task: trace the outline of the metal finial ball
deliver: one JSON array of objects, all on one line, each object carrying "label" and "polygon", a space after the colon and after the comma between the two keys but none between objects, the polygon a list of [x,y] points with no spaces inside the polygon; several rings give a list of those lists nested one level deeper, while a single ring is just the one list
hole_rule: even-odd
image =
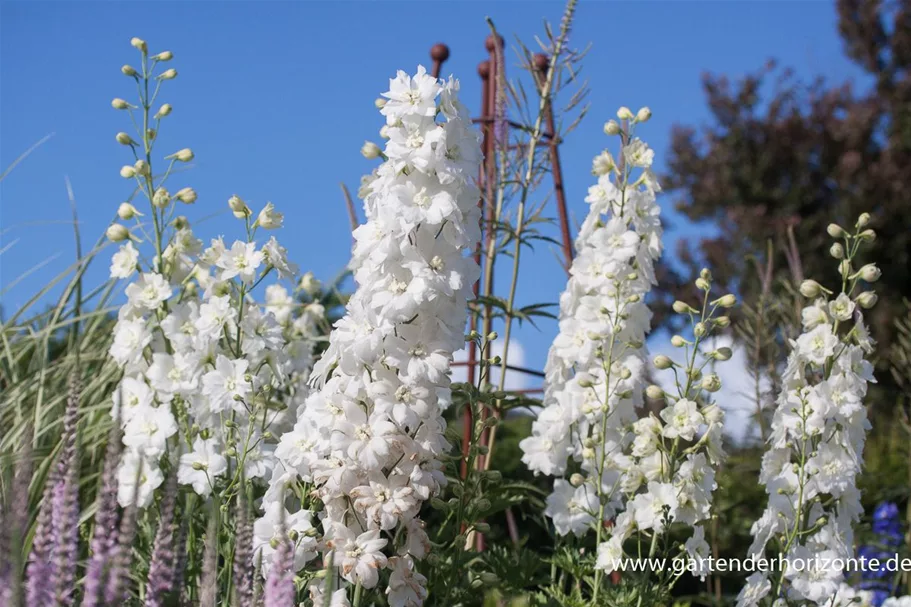
[{"label": "metal finial ball", "polygon": [[534,57],[534,65],[537,70],[543,72],[549,67],[550,61],[549,57],[545,54],[541,53],[537,53]]},{"label": "metal finial ball", "polygon": [[487,80],[490,76],[491,72],[490,60],[486,60],[481,62],[478,66],[477,70],[479,75],[483,80]]},{"label": "metal finial ball", "polygon": [[450,51],[449,47],[445,44],[441,43],[437,43],[431,48],[430,52],[430,56],[432,60],[440,63],[444,62],[448,59],[450,55]]},{"label": "metal finial ball", "polygon": [[[495,41],[494,34],[489,34],[485,41],[485,47],[489,53],[493,53],[495,49]],[[498,41],[501,48],[504,46],[505,42],[502,36],[497,35],[496,40]]]}]

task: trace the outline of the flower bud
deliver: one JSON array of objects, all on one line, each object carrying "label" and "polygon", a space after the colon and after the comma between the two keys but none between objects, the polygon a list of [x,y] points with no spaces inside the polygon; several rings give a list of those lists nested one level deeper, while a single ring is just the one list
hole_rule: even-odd
[{"label": "flower bud", "polygon": [[839,274],[844,277],[851,275],[853,273],[853,269],[851,264],[849,260],[845,259],[840,262],[838,270]]},{"label": "flower bud", "polygon": [[244,201],[235,195],[229,199],[228,204],[233,212],[235,217],[242,219],[251,216],[251,211]]},{"label": "flower bud", "polygon": [[128,179],[135,177],[136,173],[135,168],[129,165],[125,165],[120,169],[120,173],[121,177]]},{"label": "flower bud", "polygon": [[171,80],[177,77],[177,70],[172,68],[171,68],[159,74],[158,78],[162,80]]},{"label": "flower bud", "polygon": [[199,471],[205,470],[209,467],[203,462],[200,462],[196,461],[198,462],[193,462],[192,467],[194,470]]},{"label": "flower bud", "polygon": [[[181,216],[176,217],[173,222],[174,227],[179,230],[189,227],[189,221],[186,216]],[[189,286],[196,283],[188,283]]]},{"label": "flower bud", "polygon": [[651,112],[650,108],[646,107],[641,107],[638,111],[636,115],[636,122],[641,123],[647,122],[651,117]]},{"label": "flower bud", "polygon": [[107,238],[113,242],[120,242],[130,238],[130,232],[124,225],[114,223],[109,226],[106,231]]},{"label": "flower bud", "polygon": [[138,215],[140,216],[142,215],[130,202],[124,202],[119,205],[117,213],[120,218],[124,220],[128,220]]},{"label": "flower bud", "polygon": [[171,104],[165,103],[160,107],[158,111],[155,115],[155,118],[159,118],[167,116],[171,113],[172,109]]},{"label": "flower bud", "polygon": [[188,162],[193,160],[195,156],[190,148],[185,148],[166,158],[172,158],[172,157],[181,162]]},{"label": "flower bud", "polygon": [[193,204],[197,199],[197,194],[193,188],[189,187],[185,187],[180,190],[176,193],[174,197],[180,201],[186,204]]},{"label": "flower bud", "polygon": [[860,233],[858,237],[866,242],[873,242],[876,237],[875,231],[871,229],[867,229]]},{"label": "flower bud", "polygon": [[361,149],[361,154],[367,159],[375,159],[379,157],[382,152],[378,145],[370,141],[366,141],[363,145]]},{"label": "flower bud", "polygon": [[726,328],[730,326],[731,322],[729,316],[719,316],[712,321],[714,326],[721,328]]},{"label": "flower bud", "polygon": [[700,272],[700,278],[701,278],[706,281],[711,282],[712,280],[712,275],[709,269],[707,268],[703,268]]},{"label": "flower bud", "polygon": [[656,368],[660,370],[664,370],[669,368],[673,366],[673,362],[668,356],[664,355],[659,355],[654,358],[653,362]]},{"label": "flower bud", "polygon": [[867,309],[872,308],[877,302],[878,298],[875,292],[871,291],[861,293],[857,298],[856,301],[862,308]]},{"label": "flower bud", "polygon": [[487,334],[486,339],[488,341],[493,341],[497,339],[499,334],[495,331],[491,331],[491,332]]},{"label": "flower bud", "polygon": [[144,160],[137,160],[133,167],[136,174],[141,175],[148,175],[150,171],[148,163]]},{"label": "flower bud", "polygon": [[620,126],[615,120],[611,119],[605,123],[603,129],[605,134],[611,136],[618,135],[621,131]]},{"label": "flower bud", "polygon": [[687,344],[683,337],[679,335],[675,335],[671,337],[670,343],[675,347],[682,347]]},{"label": "flower bud", "polygon": [[674,311],[679,314],[696,313],[696,310],[694,309],[688,304],[679,300],[678,300],[673,303],[672,307]]},{"label": "flower bud", "polygon": [[121,71],[124,75],[130,77],[134,77],[137,75],[137,71],[131,66],[126,64],[122,66]]},{"label": "flower bud", "polygon": [[836,259],[840,260],[844,258],[845,252],[842,244],[838,242],[832,244],[829,251],[831,256]]},{"label": "flower bud", "polygon": [[311,297],[319,293],[321,286],[320,280],[316,279],[312,272],[308,272],[302,276],[299,283],[299,287]]},{"label": "flower bud", "polygon": [[864,212],[859,216],[855,226],[859,229],[866,227],[869,224],[871,217],[869,213]]},{"label": "flower bud", "polygon": [[390,131],[388,125],[383,125],[379,131],[379,134],[382,139],[387,140],[391,138]]},{"label": "flower bud", "polygon": [[874,264],[867,264],[862,267],[858,273],[863,280],[867,282],[876,282],[881,276],[881,270]]},{"label": "flower bud", "polygon": [[621,379],[625,380],[630,378],[632,374],[631,370],[627,367],[623,367],[620,372],[620,375]]},{"label": "flower bud", "polygon": [[170,196],[168,191],[164,187],[160,187],[155,190],[152,199],[152,204],[157,208],[163,208],[167,207],[170,202]]},{"label": "flower bud", "polygon": [[387,100],[383,98],[379,98],[375,99],[374,104],[377,109],[381,109],[384,108],[387,103]]},{"label": "flower bud", "polygon": [[710,285],[709,281],[701,277],[696,279],[695,284],[697,288],[706,292],[710,290]]},{"label": "flower bud", "polygon": [[112,100],[111,104],[114,109],[124,110],[129,108],[129,104],[124,100],[120,98],[116,98]]},{"label": "flower bud", "polygon": [[583,475],[579,473],[573,473],[570,478],[570,484],[574,487],[579,487],[584,483],[585,479]]},{"label": "flower bud", "polygon": [[152,57],[153,60],[162,61],[162,62],[169,61],[173,58],[173,53],[170,51],[164,51]]},{"label": "flower bud", "polygon": [[731,294],[727,294],[717,299],[712,303],[723,308],[730,308],[736,305],[737,301],[735,295]]},{"label": "flower bud", "polygon": [[137,37],[133,37],[130,42],[133,47],[142,52],[147,52],[147,42]]},{"label": "flower bud", "polygon": [[618,109],[617,113],[617,117],[622,120],[630,120],[634,118],[634,116],[629,108],[623,106]]},{"label": "flower bud", "polygon": [[707,328],[705,324],[701,322],[695,324],[693,331],[696,337],[700,338],[706,335],[707,332]]},{"label": "flower bud", "polygon": [[725,361],[729,360],[732,356],[732,352],[731,348],[727,347],[720,347],[711,354],[712,358],[719,361]]},{"label": "flower bud", "polygon": [[816,281],[811,279],[807,279],[802,282],[799,288],[800,293],[805,297],[810,298],[814,298],[818,296],[822,289],[821,285]]},{"label": "flower bud", "polygon": [[130,135],[125,132],[119,132],[116,136],[116,141],[123,145],[134,145],[135,141],[131,137]]},{"label": "flower bud", "polygon": [[842,227],[834,223],[832,223],[827,226],[827,233],[833,238],[843,238],[848,234]]},{"label": "flower bud", "polygon": [[702,378],[701,385],[703,389],[709,392],[717,392],[721,387],[721,381],[717,374],[711,373]]},{"label": "flower bud", "polygon": [[647,397],[653,400],[658,400],[663,398],[665,393],[661,387],[657,385],[653,384],[647,387],[645,392]]}]

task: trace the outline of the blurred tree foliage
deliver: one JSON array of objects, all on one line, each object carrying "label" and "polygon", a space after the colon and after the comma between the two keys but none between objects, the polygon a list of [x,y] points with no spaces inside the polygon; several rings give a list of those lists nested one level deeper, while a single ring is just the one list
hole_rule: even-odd
[{"label": "blurred tree foliage", "polygon": [[697,243],[682,243],[678,255],[693,271],[706,264],[721,282],[751,302],[759,299],[762,281],[737,278],[756,275],[755,261],[765,266],[771,252],[774,270],[791,278],[812,277],[832,283],[838,279],[825,228],[832,221],[851,227],[860,212],[871,211],[878,239],[869,259],[881,265],[884,277],[876,289],[881,301],[868,317],[879,344],[879,378],[889,382],[887,356],[892,340],[892,320],[903,312],[902,299],[911,295],[909,268],[911,258],[911,150],[911,0],[838,0],[839,28],[846,53],[870,78],[861,84],[825,82],[822,78],[801,83],[789,69],[779,70],[773,62],[735,82],[724,76],[705,75],[704,86],[713,120],[704,127],[675,126],[665,186],[671,191],[678,209],[692,220],[715,222],[719,231]]}]

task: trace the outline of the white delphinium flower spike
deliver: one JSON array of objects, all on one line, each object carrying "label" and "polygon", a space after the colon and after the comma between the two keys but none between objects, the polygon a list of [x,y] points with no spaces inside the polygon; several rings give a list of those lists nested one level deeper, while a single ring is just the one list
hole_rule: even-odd
[{"label": "white delphinium flower spike", "polygon": [[[413,559],[422,557],[428,542],[418,515],[422,503],[438,493],[445,480],[439,458],[447,449],[440,401],[449,399],[452,354],[462,347],[468,295],[480,271],[470,256],[479,238],[478,189],[471,183],[480,163],[479,139],[467,113],[457,100],[458,81],[439,81],[420,68],[413,78],[402,72],[392,79],[381,112],[386,118],[388,135],[383,162],[363,191],[367,222],[354,231],[355,243],[351,265],[358,287],[331,336],[328,348],[314,370],[318,389],[309,397],[294,429],[281,437],[276,482],[288,484],[298,478],[313,485],[322,504],[326,556],[346,582],[371,589],[378,582],[378,567],[392,570],[388,600],[393,607],[420,604],[425,594],[423,577],[413,571]],[[269,493],[274,499],[283,492],[277,489]]]},{"label": "white delphinium flower spike", "polygon": [[799,292],[812,300],[802,313],[803,334],[791,342],[791,350],[782,379],[783,391],[779,394],[772,422],[769,449],[763,457],[760,478],[768,495],[767,509],[751,528],[754,539],[749,555],[761,558],[770,545],[796,565],[782,572],[753,575],[737,599],[740,607],[756,606],[765,594],[788,605],[807,604],[823,605],[848,604],[847,600],[833,601],[834,595],[844,596],[844,571],[836,567],[800,566],[796,563],[843,562],[853,556],[853,525],[863,513],[856,478],[861,469],[866,432],[870,427],[864,402],[869,382],[875,382],[872,364],[865,358],[874,349],[863,321],[862,310],[876,300],[858,291],[881,276],[873,264],[854,271],[853,264],[864,241],[866,221],[861,217],[853,234],[833,223],[828,230],[840,246],[831,248],[843,278],[840,290],[832,292],[813,280],[804,281]]},{"label": "white delphinium flower spike", "polygon": [[[624,428],[635,421],[642,398],[646,352],[644,342],[650,327],[651,313],[643,301],[655,283],[654,264],[661,254],[661,227],[656,199],[657,183],[645,178],[654,154],[643,141],[622,135],[621,158],[630,159],[617,165],[609,152],[603,152],[593,161],[593,171],[599,179],[589,190],[590,209],[575,243],[577,252],[566,288],[561,296],[559,332],[549,352],[546,367],[544,409],[534,423],[531,436],[522,441],[523,461],[534,472],[557,476],[565,474],[570,457],[581,464],[585,481],[574,489],[565,480],[557,479],[545,513],[553,519],[559,534],[583,534],[586,523],[590,528],[602,528],[602,521],[615,515],[617,481],[627,464],[622,452],[626,440]],[[612,135],[620,134],[619,128],[605,130]],[[640,175],[633,175],[634,167],[641,167]]]}]

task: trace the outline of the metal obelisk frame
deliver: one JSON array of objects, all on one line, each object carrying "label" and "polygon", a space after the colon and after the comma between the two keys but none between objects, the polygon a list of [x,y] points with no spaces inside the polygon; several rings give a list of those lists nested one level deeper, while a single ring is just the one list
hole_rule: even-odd
[{"label": "metal obelisk frame", "polygon": [[[493,225],[494,211],[493,197],[496,178],[496,138],[494,134],[494,126],[496,118],[498,67],[506,64],[502,61],[497,61],[497,45],[502,54],[504,43],[502,36],[498,39],[491,35],[484,42],[489,57],[478,65],[478,71],[482,84],[480,115],[472,121],[481,127],[483,159],[477,182],[483,194],[478,204],[482,209],[482,237],[475,254],[475,259],[480,265],[482,246],[486,252],[495,233],[489,227]],[[548,99],[544,115],[547,131],[542,135],[549,151],[554,196],[558,214],[565,271],[569,272],[573,257],[573,245],[570,232],[559,150],[560,141],[556,129],[553,109]],[[441,43],[431,47],[432,75],[439,78],[442,65],[450,56],[449,47]],[[467,381],[473,384],[477,373],[478,354],[475,342],[469,342],[467,362],[454,364],[467,366]],[[536,54],[534,58],[533,73],[539,92],[543,85],[544,75],[549,65],[549,58],[543,54]],[[467,452],[474,422],[471,410],[466,408],[463,432],[463,455],[467,456]],[[511,371],[542,378],[544,374],[540,371],[506,364],[501,373]],[[477,314],[472,314],[470,320],[470,330],[477,330]],[[500,118],[510,128],[522,128],[516,122]],[[474,286],[475,299],[479,294],[480,280]],[[529,393],[542,392],[541,387],[522,391]],[[464,478],[467,457],[463,460],[462,474]],[[479,538],[479,548],[483,549],[483,538]],[[492,277],[483,277],[492,282]],[[487,443],[484,436],[481,443]]]}]

